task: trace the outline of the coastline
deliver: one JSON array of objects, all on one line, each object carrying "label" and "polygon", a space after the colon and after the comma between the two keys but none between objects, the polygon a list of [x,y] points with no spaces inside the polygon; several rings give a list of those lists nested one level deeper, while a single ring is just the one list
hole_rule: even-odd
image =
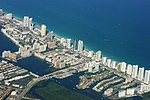
[{"label": "coastline", "polygon": [[[102,51],[103,55],[104,56],[108,58],[111,58],[112,60],[117,62],[117,63],[122,61],[120,60],[115,58],[115,56],[108,55],[107,53],[102,50],[98,49],[101,51]],[[47,31],[48,33],[52,31],[55,33],[53,33],[57,38],[61,39],[59,38],[70,38],[64,35],[60,35],[60,33],[55,32],[55,29],[54,31],[48,28],[47,27]],[[86,51],[92,51],[96,52],[97,51],[96,48],[94,50],[92,46],[86,44],[85,46],[84,46]],[[21,21],[23,21],[23,17],[19,16],[14,13],[13,12],[13,17],[18,20]],[[40,29],[41,27],[41,25],[37,22],[34,21],[34,18],[33,21],[34,25],[35,23],[35,28],[36,28]],[[4,13],[9,13],[5,11]],[[32,16],[28,16],[31,17],[32,19]],[[72,40],[74,39],[72,38],[71,38]]]},{"label": "coastline", "polygon": [[[1,31],[5,34],[7,32],[3,31]],[[6,35],[8,37],[11,39],[11,37]],[[88,51],[87,48],[84,50]],[[20,20],[18,19],[16,19],[16,20]],[[12,41],[14,41],[13,38]],[[15,16],[14,18],[15,20]],[[60,38],[59,36],[58,38]],[[17,43],[16,44],[17,46]]]},{"label": "coastline", "polygon": [[[23,22],[23,17],[18,16],[14,14],[13,13],[13,17],[16,21],[17,20],[21,22]],[[63,38],[69,38],[66,36],[62,36],[58,33],[56,32],[52,33],[58,38],[60,39]],[[41,27],[40,24],[38,22],[33,21],[34,25],[35,23],[35,28],[41,29],[39,28]],[[93,49],[89,47],[90,48],[86,48],[89,46],[85,46],[85,50],[88,51],[90,51]],[[48,27],[47,30],[48,34],[50,32],[54,30],[50,30]],[[12,39],[10,39],[12,42],[16,44]],[[9,13],[5,11],[4,13],[6,14]],[[5,37],[6,36],[8,35],[4,33]],[[97,50],[93,50],[95,52]],[[2,30],[1,32],[3,33]],[[31,18],[32,18],[32,17],[31,16]],[[17,46],[18,46],[18,45],[17,44]]]},{"label": "coastline", "polygon": [[[102,56],[112,59],[112,61],[116,61],[117,63],[124,62],[129,63],[127,61],[119,60],[121,59],[116,59],[116,57],[111,55],[106,52],[103,51],[104,50],[99,49],[98,50],[102,51],[103,54],[102,55]],[[85,51],[92,51],[96,52],[97,51],[95,47],[93,50],[93,47],[89,45],[86,44],[86,43],[83,44],[85,44],[87,45],[84,45],[85,49]],[[53,34],[56,36],[56,37],[60,39],[61,38],[70,38],[64,35],[60,35],[60,33],[55,32],[55,29]],[[22,22],[23,21],[23,17],[19,16],[14,13],[13,14],[13,18]],[[35,28],[41,29],[40,28],[41,26],[40,25],[37,21],[36,23],[33,19],[33,24],[35,24]],[[48,34],[49,32],[54,31],[48,28],[47,29]],[[131,64],[134,65],[138,65],[137,64],[131,61],[130,65]],[[149,69],[147,67],[149,66],[147,66],[143,68]],[[138,64],[139,66],[143,66],[144,65]],[[4,13],[9,13],[5,11]],[[32,16],[28,16],[31,17],[32,19]],[[71,38],[72,40],[74,39],[72,38]]]},{"label": "coastline", "polygon": [[[125,63],[132,62],[129,64],[134,64],[132,65],[137,64],[131,61],[127,61],[121,60],[117,57],[114,55],[115,56],[111,56],[114,54],[110,54],[101,49],[99,49],[95,48],[90,45],[89,45],[86,43],[83,44],[87,44],[85,45],[84,46],[86,51],[94,51],[95,52],[99,50],[102,51],[104,57],[106,57],[110,59],[112,59],[112,61],[116,61],[117,63],[122,62],[127,62]],[[60,39],[61,38],[70,38],[70,37],[65,36],[67,35],[62,35],[63,33],[61,35],[60,31],[58,34],[57,30],[55,30],[49,29],[47,26],[47,31],[48,33],[52,31],[55,32],[53,34]],[[20,16],[14,13],[13,14],[12,12],[14,18],[20,21],[23,21],[23,16]],[[41,27],[40,23],[35,21],[34,20],[33,18],[33,24],[35,24],[35,28],[36,28],[40,29]],[[4,11],[4,13],[11,13],[11,12]],[[32,18],[33,17],[29,15],[25,15],[28,16]],[[142,66],[144,66],[139,63],[138,65]],[[75,38],[71,38],[73,40]]]}]

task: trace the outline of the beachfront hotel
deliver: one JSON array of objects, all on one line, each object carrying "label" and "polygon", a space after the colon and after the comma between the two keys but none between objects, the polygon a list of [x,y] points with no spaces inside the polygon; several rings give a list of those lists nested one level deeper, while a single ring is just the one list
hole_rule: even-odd
[{"label": "beachfront hotel", "polygon": [[46,25],[42,24],[44,25],[41,25],[41,36],[45,36],[46,34]]}]

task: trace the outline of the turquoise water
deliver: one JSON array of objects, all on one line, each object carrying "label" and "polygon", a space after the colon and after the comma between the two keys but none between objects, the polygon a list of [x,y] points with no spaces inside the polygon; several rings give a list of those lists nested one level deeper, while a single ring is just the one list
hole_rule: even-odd
[{"label": "turquoise water", "polygon": [[109,57],[118,61],[125,61],[132,64],[138,64],[141,66],[145,66],[147,69],[150,68],[150,58],[149,60],[150,52],[149,54],[150,48],[150,19],[150,15],[149,11],[150,7],[150,0],[31,0],[8,0],[0,0],[0,8],[3,8],[7,12],[11,12],[17,16],[23,18],[24,15],[28,15],[33,18],[36,23],[40,24],[45,23],[49,30],[53,30],[57,34],[61,36],[79,39],[82,39],[86,45],[87,48],[95,50],[102,50],[103,54]]}]

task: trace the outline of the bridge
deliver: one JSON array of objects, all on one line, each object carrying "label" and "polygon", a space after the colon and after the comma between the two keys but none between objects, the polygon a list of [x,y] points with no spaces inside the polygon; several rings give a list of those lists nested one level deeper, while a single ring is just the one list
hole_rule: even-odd
[{"label": "bridge", "polygon": [[[26,88],[23,90],[22,93],[17,96],[16,100],[21,100],[22,97],[24,97],[26,93],[36,84],[39,82],[44,80],[47,80],[51,78],[56,77],[62,75],[68,71],[69,71],[70,73],[67,73],[71,75],[71,73],[74,73],[74,71],[70,71],[70,69],[72,69],[72,67],[67,68],[56,71],[46,75],[43,75],[43,76],[37,78],[32,79],[31,81],[27,84]],[[58,73],[60,73],[59,75]],[[62,72],[64,72],[62,73]],[[57,75],[58,74],[58,75]]]}]

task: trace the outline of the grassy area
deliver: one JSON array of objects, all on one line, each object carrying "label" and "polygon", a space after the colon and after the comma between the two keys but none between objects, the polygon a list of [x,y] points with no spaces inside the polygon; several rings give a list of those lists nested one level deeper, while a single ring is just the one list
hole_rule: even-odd
[{"label": "grassy area", "polygon": [[146,93],[143,95],[144,100],[150,100],[150,92]]},{"label": "grassy area", "polygon": [[[51,100],[49,99],[54,100],[93,100],[89,97],[85,96],[81,94],[70,90],[56,83],[52,82],[50,82],[46,87],[42,88],[36,88],[36,93],[44,98],[44,100]],[[35,85],[39,87],[40,86],[42,86],[43,82],[46,82],[44,81],[42,82],[40,82],[37,84]],[[34,97],[30,94],[29,94],[30,92],[25,95],[32,98]]]}]

